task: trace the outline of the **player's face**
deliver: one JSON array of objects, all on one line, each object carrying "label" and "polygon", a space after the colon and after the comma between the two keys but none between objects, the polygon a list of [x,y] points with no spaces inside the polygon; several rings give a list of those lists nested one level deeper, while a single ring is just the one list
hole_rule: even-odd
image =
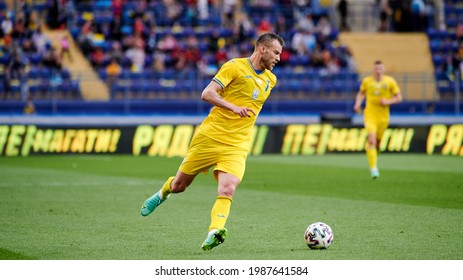
[{"label": "player's face", "polygon": [[280,56],[282,51],[282,47],[278,41],[273,39],[272,43],[267,46],[264,46],[263,54],[262,59],[262,65],[263,65],[265,69],[272,70],[276,64],[280,61]]},{"label": "player's face", "polygon": [[374,64],[374,68],[373,70],[374,74],[376,77],[380,77],[384,74],[385,70],[384,65],[382,64],[376,64],[375,66]]}]

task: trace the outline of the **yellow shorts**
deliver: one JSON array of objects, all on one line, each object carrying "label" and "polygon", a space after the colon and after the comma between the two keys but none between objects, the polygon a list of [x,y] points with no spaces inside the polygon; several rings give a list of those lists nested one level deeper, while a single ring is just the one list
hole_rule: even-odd
[{"label": "yellow shorts", "polygon": [[[207,173],[210,168],[215,165],[214,171],[218,171],[222,171],[234,175],[240,179],[240,182],[244,176],[247,151],[241,148],[221,143],[199,133],[192,139],[192,141],[185,157],[179,169],[182,172],[189,175],[195,175],[201,172]],[[214,177],[217,174],[214,172]]]},{"label": "yellow shorts", "polygon": [[372,133],[376,134],[376,138],[381,140],[384,133],[388,126],[388,120],[379,120],[375,118],[366,118],[365,117],[364,122],[365,130],[366,128],[368,134]]}]

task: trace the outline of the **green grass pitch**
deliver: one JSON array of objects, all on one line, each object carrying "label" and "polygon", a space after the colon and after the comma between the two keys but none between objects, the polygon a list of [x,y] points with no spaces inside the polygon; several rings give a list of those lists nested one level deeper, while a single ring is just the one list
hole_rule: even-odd
[{"label": "green grass pitch", "polygon": [[[15,259],[78,260],[82,259],[127,260],[138,259],[161,260],[191,259],[284,260],[463,260],[463,159],[458,157],[394,154],[381,154],[379,159],[381,176],[377,181],[369,177],[366,158],[362,153],[304,157],[271,155],[248,158],[246,175],[235,195],[227,225],[229,236],[225,243],[211,251],[203,252],[201,248],[210,220],[210,211],[216,195],[216,184],[211,174],[201,174],[185,193],[174,195],[151,215],[147,217],[140,216],[139,209],[144,200],[158,189],[168,176],[174,175],[182,158],[116,156],[37,156],[25,158],[0,158],[0,259]],[[309,250],[303,241],[303,234],[309,223],[321,221],[331,225],[335,235],[334,242],[328,250]]]}]

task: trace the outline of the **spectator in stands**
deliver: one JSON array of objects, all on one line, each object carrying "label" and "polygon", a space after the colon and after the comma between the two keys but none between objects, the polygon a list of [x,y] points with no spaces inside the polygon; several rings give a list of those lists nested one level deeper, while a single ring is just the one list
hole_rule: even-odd
[{"label": "spectator in stands", "polygon": [[389,31],[389,19],[392,14],[392,11],[388,0],[377,0],[377,6],[378,6],[380,22],[378,30],[381,32],[385,32]]},{"label": "spectator in stands", "polygon": [[150,29],[149,27],[149,31],[146,39],[145,50],[146,53],[151,55],[154,51],[156,48],[158,41],[158,36],[156,30],[156,25],[154,24],[153,23]]},{"label": "spectator in stands", "polygon": [[91,61],[93,66],[98,68],[104,66],[105,61],[106,59],[106,55],[101,47],[95,47],[91,55]]},{"label": "spectator in stands", "polygon": [[87,56],[91,55],[94,49],[93,42],[93,20],[89,19],[90,20],[86,20],[82,27],[77,40],[81,48],[81,49],[85,56]]},{"label": "spectator in stands", "polygon": [[21,0],[19,6],[22,13],[22,17],[24,18],[24,25],[26,29],[29,27],[31,20],[31,16],[33,8],[31,4],[30,4],[28,0]]},{"label": "spectator in stands", "polygon": [[461,73],[463,73],[463,43],[460,43],[460,44],[457,50],[453,53],[452,58],[452,67],[453,71],[458,71]]},{"label": "spectator in stands", "polygon": [[238,48],[237,45],[231,45],[227,47],[227,51],[226,52],[227,56],[227,60],[229,60],[236,57],[242,57],[241,53],[240,53]]},{"label": "spectator in stands", "polygon": [[313,14],[317,16],[322,14],[323,13],[323,9],[321,4],[320,1],[321,0],[310,0],[310,9]]},{"label": "spectator in stands", "polygon": [[1,22],[1,27],[3,35],[4,36],[12,36],[14,23],[13,22],[11,18],[12,16],[12,12],[10,11],[8,11],[5,16]]},{"label": "spectator in stands", "polygon": [[455,29],[456,42],[459,44],[461,44],[463,41],[463,21],[458,23]]},{"label": "spectator in stands", "polygon": [[124,54],[122,50],[121,43],[118,41],[113,41],[111,45],[111,48],[109,52],[109,59],[110,61],[115,60],[119,63],[122,63],[124,59]]},{"label": "spectator in stands", "polygon": [[292,0],[293,4],[294,18],[298,21],[303,17],[304,17],[309,10],[309,4],[310,0]]},{"label": "spectator in stands", "polygon": [[277,17],[277,19],[275,25],[275,33],[280,34],[278,35],[283,36],[283,34],[286,34],[287,30],[286,22],[286,18],[284,15],[280,14]]},{"label": "spectator in stands", "polygon": [[215,54],[215,61],[216,65],[220,68],[223,64],[224,63],[228,60],[228,56],[227,51],[225,47],[221,47]]},{"label": "spectator in stands", "polygon": [[456,58],[456,55],[454,54],[451,55],[448,55],[447,54],[445,63],[442,64],[442,72],[445,73],[446,76],[448,80],[454,82],[455,80],[455,64],[458,65],[460,64],[456,61],[458,63],[454,63],[454,58]]},{"label": "spectator in stands", "polygon": [[133,33],[135,37],[143,37],[145,33],[145,28],[144,23],[141,17],[138,17],[134,19],[133,29]]},{"label": "spectator in stands", "polygon": [[5,72],[6,79],[7,91],[11,92],[12,86],[19,83],[21,94],[21,99],[25,101],[27,97],[27,79],[26,75],[29,70],[30,64],[29,60],[25,57],[20,49],[15,49],[12,57],[9,62]]},{"label": "spectator in stands", "polygon": [[46,42],[46,51],[43,57],[42,62],[45,67],[48,67],[56,71],[60,71],[62,67],[60,56],[58,52],[54,46],[52,46],[50,42]]},{"label": "spectator in stands", "polygon": [[19,17],[14,23],[12,36],[16,39],[24,39],[26,36],[27,29],[25,25],[24,19],[23,17]]},{"label": "spectator in stands", "polygon": [[118,78],[119,76],[122,72],[122,68],[117,60],[118,59],[112,58],[110,62],[106,67],[106,73],[108,76],[107,81],[110,86],[111,89],[111,87]]},{"label": "spectator in stands", "polygon": [[422,32],[426,26],[426,8],[425,4],[423,0],[412,0],[410,4],[411,19],[412,29],[411,31],[418,32]]},{"label": "spectator in stands", "polygon": [[166,64],[165,66],[166,55],[165,53],[156,48],[153,54],[153,67],[155,71],[159,72],[163,72],[165,70]]},{"label": "spectator in stands", "polygon": [[310,55],[313,51],[316,45],[316,38],[314,34],[307,30],[297,30],[293,36],[291,44],[291,48],[297,55],[301,56],[305,56]]},{"label": "spectator in stands", "polygon": [[272,22],[271,24],[270,18],[269,16],[265,16],[259,23],[257,27],[257,35],[259,36],[266,33],[273,32],[274,28]]},{"label": "spectator in stands", "polygon": [[109,39],[111,40],[118,41],[122,40],[122,35],[123,37],[122,30],[122,23],[121,16],[114,16],[110,24],[110,28]]},{"label": "spectator in stands", "polygon": [[49,4],[47,16],[47,21],[48,25],[51,29],[55,29],[60,28],[62,24],[64,24],[66,19],[65,17],[66,13],[65,8],[61,0],[52,0],[47,2],[49,3]]},{"label": "spectator in stands", "polygon": [[27,38],[23,40],[21,48],[25,54],[36,54],[37,52],[37,50],[33,43],[34,42],[30,39]]},{"label": "spectator in stands", "polygon": [[130,60],[131,64],[131,71],[135,73],[139,73],[143,71],[145,62],[145,54],[144,47],[139,43],[134,43],[132,47],[128,50],[126,52],[125,56]]},{"label": "spectator in stands", "polygon": [[208,46],[208,51],[212,52],[214,53],[218,51],[221,46],[223,46],[223,44],[224,43],[220,42],[224,40],[220,37],[220,33],[218,29],[214,28],[215,29],[210,30],[210,34],[207,38]]},{"label": "spectator in stands", "polygon": [[124,0],[112,0],[113,16],[114,18],[118,18],[120,19],[123,15],[123,9],[125,2]]},{"label": "spectator in stands", "polygon": [[347,0],[340,0],[337,7],[339,13],[340,21],[339,29],[342,31],[350,31],[350,28],[348,22],[349,5]]},{"label": "spectator in stands", "polygon": [[328,16],[322,16],[320,17],[315,27],[315,33],[316,33],[325,37],[329,37],[331,34],[331,25],[327,17]]},{"label": "spectator in stands", "polygon": [[271,8],[274,4],[272,0],[250,0],[250,5],[254,7],[269,8]]},{"label": "spectator in stands", "polygon": [[190,35],[187,39],[186,45],[186,49],[184,54],[185,56],[185,67],[188,69],[196,69],[199,61],[201,60],[201,54],[198,48],[198,41],[194,35]]},{"label": "spectator in stands", "polygon": [[184,2],[185,12],[184,10],[183,22],[184,20],[186,26],[192,26],[190,25],[196,26],[197,24],[197,13],[196,0],[185,0]]},{"label": "spectator in stands", "polygon": [[163,2],[166,8],[166,14],[164,15],[167,22],[169,26],[173,26],[177,21],[179,21],[183,12],[183,6],[176,1],[178,0],[163,0]]},{"label": "spectator in stands", "polygon": [[237,6],[237,0],[223,0],[222,6],[222,10],[223,26],[228,28],[232,27],[235,21],[236,10]]},{"label": "spectator in stands", "polygon": [[148,9],[148,5],[146,0],[137,0],[139,1],[135,1],[135,8],[133,11],[132,18],[136,19],[137,18],[143,18]]},{"label": "spectator in stands", "polygon": [[332,54],[329,50],[323,50],[322,52],[322,56],[323,66],[320,72],[323,75],[331,75],[339,73],[340,69],[337,59]]},{"label": "spectator in stands", "polygon": [[67,0],[64,7],[65,13],[66,25],[68,29],[69,29],[74,26],[74,25],[76,21],[77,11],[73,0]]},{"label": "spectator in stands", "polygon": [[42,29],[41,25],[39,25],[32,35],[32,40],[36,48],[38,53],[40,56],[44,56],[47,51],[46,47],[47,43],[47,39],[43,33],[42,34]]},{"label": "spectator in stands", "polygon": [[315,28],[315,26],[312,15],[310,12],[306,12],[304,16],[300,17],[296,23],[296,25],[295,27],[297,30],[310,32],[313,33]]},{"label": "spectator in stands", "polygon": [[160,50],[168,53],[172,51],[178,47],[178,43],[176,38],[175,38],[171,32],[169,32],[159,41],[158,46],[158,47]]},{"label": "spectator in stands", "polygon": [[236,44],[240,44],[249,41],[249,39],[253,37],[254,33],[254,28],[252,23],[244,12],[239,12],[238,14],[237,12],[235,24],[233,29],[234,35],[234,40]]},{"label": "spectator in stands", "polygon": [[72,64],[73,60],[72,54],[70,48],[70,43],[68,35],[63,35],[60,40],[60,44],[61,48],[60,53],[60,57],[61,61],[63,61],[65,56],[66,56]]},{"label": "spectator in stands", "polygon": [[172,49],[171,56],[172,60],[171,63],[174,67],[175,69],[180,71],[184,69],[185,65],[185,50],[180,45],[173,50]]},{"label": "spectator in stands", "polygon": [[27,98],[27,101],[23,110],[24,114],[28,115],[35,114],[36,112],[36,108],[33,102],[33,100],[32,96],[29,95]]},{"label": "spectator in stands", "polygon": [[197,7],[198,19],[203,20],[205,20],[209,18],[209,11],[208,4],[208,0],[197,0]]}]

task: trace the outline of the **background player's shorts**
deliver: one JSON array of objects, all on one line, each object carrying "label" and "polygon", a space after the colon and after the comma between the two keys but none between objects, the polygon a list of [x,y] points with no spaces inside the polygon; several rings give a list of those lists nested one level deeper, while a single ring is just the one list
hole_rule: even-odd
[{"label": "background player's shorts", "polygon": [[382,137],[384,133],[388,126],[388,120],[381,120],[374,118],[365,118],[364,120],[364,124],[365,128],[369,134],[372,133],[376,134],[377,139],[382,139]]},{"label": "background player's shorts", "polygon": [[234,175],[240,179],[240,182],[244,176],[247,151],[241,148],[221,143],[214,140],[198,132],[192,140],[190,147],[179,169],[182,172],[189,175],[195,175],[201,172],[207,173],[210,168],[215,165],[214,171],[222,171]]}]

